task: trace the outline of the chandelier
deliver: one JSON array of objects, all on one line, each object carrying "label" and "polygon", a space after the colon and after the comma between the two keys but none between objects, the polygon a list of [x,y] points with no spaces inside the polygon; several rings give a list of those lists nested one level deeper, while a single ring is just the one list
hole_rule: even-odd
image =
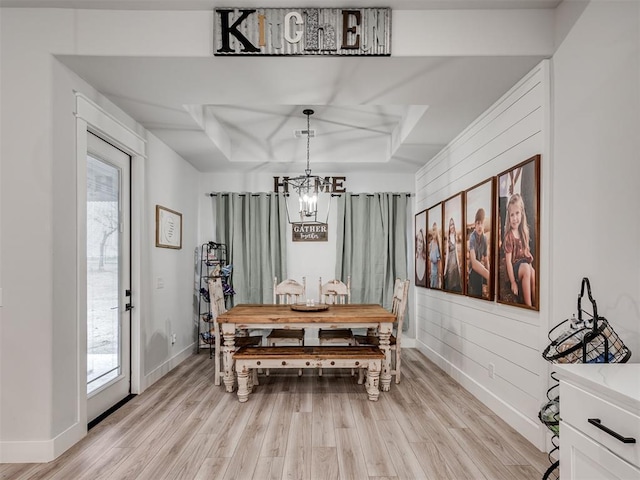
[{"label": "chandelier", "polygon": [[[307,137],[306,156],[306,168],[303,175],[295,177],[290,177],[285,179],[286,184],[298,195],[298,209],[300,221],[291,223],[317,223],[319,192],[331,192],[331,182],[324,178],[311,174],[310,161],[310,116],[314,114],[314,110],[310,109],[306,109],[302,111],[307,118],[307,129],[301,133],[306,133]],[[328,195],[330,203],[331,195]]]}]

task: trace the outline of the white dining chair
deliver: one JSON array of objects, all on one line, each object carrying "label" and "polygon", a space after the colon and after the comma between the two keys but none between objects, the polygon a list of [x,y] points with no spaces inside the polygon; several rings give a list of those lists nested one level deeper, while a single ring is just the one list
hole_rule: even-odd
[{"label": "white dining chair", "polygon": [[[287,279],[279,283],[277,281],[277,277],[274,277],[273,284],[273,304],[287,304],[300,303],[305,301],[306,289],[306,277],[302,277],[302,284],[292,279]],[[304,329],[272,329],[267,336],[267,343],[271,346],[292,344],[297,345],[304,345]]]},{"label": "white dining chair", "polygon": [[[225,301],[222,283],[220,277],[211,277],[208,281],[210,304],[211,322],[213,326],[214,342],[214,385],[220,385],[222,373],[221,362],[221,329],[216,317],[227,311]],[[245,346],[258,346],[262,344],[262,335],[246,335],[246,331],[240,331],[235,337],[235,349]],[[254,378],[254,383],[257,384],[257,378]]]},{"label": "white dining chair", "polygon": [[[351,303],[351,277],[348,275],[346,284],[340,280],[334,279],[323,284],[321,276],[319,280],[319,297],[320,303],[331,304],[347,304]],[[319,345],[329,344],[342,344],[355,345],[354,335],[351,329],[320,329],[318,333]]]},{"label": "white dining chair", "polygon": [[[286,279],[278,284],[277,277],[274,277],[273,284],[273,304],[289,304],[300,303],[306,300],[306,277],[302,277],[302,284],[292,279]],[[304,346],[304,342],[305,332],[304,328],[293,328],[289,329],[275,328],[267,335],[267,342],[269,346],[295,345]],[[302,370],[299,370],[299,375],[302,375]],[[266,374],[269,375],[269,370],[266,370]]]},{"label": "white dining chair", "polygon": [[[392,304],[392,312],[396,317],[394,324],[394,329],[395,333],[390,336],[390,349],[392,353],[392,360],[391,375],[395,375],[395,382],[399,383],[401,379],[401,350],[402,328],[406,310],[407,300],[410,281],[408,279],[403,281],[397,278],[394,285]],[[356,345],[372,345],[379,346],[379,336],[369,333],[366,335],[355,335]]]}]

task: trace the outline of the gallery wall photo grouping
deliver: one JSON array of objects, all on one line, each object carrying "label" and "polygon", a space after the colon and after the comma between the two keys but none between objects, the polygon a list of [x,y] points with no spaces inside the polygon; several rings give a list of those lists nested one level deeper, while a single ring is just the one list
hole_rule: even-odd
[{"label": "gallery wall photo grouping", "polygon": [[470,296],[474,298],[537,310],[539,309],[539,279],[537,274],[539,262],[540,188],[540,155],[536,155],[493,177],[489,178],[426,209],[415,215],[415,258],[416,286]]}]

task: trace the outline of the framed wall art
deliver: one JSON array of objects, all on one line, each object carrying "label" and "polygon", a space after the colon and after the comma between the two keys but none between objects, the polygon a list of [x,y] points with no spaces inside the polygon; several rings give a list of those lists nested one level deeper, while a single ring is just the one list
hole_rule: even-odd
[{"label": "framed wall art", "polygon": [[156,206],[156,247],[178,249],[182,249],[182,214],[173,210],[157,205]]},{"label": "framed wall art", "polygon": [[443,290],[454,293],[464,294],[465,288],[465,278],[464,233],[464,194],[461,192],[443,202],[443,226],[444,230],[443,243],[444,255],[443,278]]},{"label": "framed wall art", "polygon": [[465,253],[466,265],[466,295],[492,301],[494,297],[494,245],[495,181],[493,177],[469,189],[465,193],[466,245]]},{"label": "framed wall art", "polygon": [[426,287],[427,285],[427,262],[426,239],[426,227],[427,211],[423,209],[423,211],[415,215],[415,270],[415,286]]},{"label": "framed wall art", "polygon": [[540,155],[536,155],[498,175],[498,236],[497,240],[498,256],[497,279],[497,301],[502,303],[539,310],[539,281],[537,273],[539,269],[540,181]]},{"label": "framed wall art", "polygon": [[426,236],[427,250],[427,272],[428,278],[427,287],[433,289],[442,289],[443,279],[443,268],[442,233],[442,203],[438,203],[427,210],[427,232]]}]

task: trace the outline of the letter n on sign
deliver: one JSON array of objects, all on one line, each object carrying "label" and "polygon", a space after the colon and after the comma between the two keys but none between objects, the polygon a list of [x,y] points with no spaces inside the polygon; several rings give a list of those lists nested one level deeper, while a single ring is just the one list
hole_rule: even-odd
[{"label": "letter n on sign", "polygon": [[297,242],[309,242],[328,241],[328,224],[317,222],[312,223],[292,223],[292,241]]}]

